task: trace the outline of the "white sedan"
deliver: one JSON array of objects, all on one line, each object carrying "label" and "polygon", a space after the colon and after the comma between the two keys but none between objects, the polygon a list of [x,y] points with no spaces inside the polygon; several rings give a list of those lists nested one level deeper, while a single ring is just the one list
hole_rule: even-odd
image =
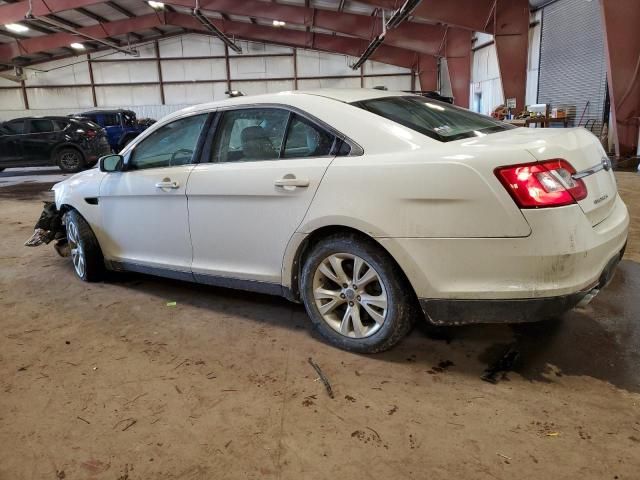
[{"label": "white sedan", "polygon": [[332,344],[351,351],[378,352],[396,344],[423,314],[433,325],[540,320],[588,302],[609,280],[626,247],[629,216],[618,194],[610,162],[596,137],[583,129],[516,129],[484,116],[419,96],[399,92],[359,89],[294,92],[238,98],[187,108],[162,119],[127,146],[120,154],[101,158],[100,168],[83,172],[54,186],[57,208],[63,213],[76,274],[85,281],[99,280],[105,269],[140,272],[202,283],[285,296],[304,305],[316,328]]}]

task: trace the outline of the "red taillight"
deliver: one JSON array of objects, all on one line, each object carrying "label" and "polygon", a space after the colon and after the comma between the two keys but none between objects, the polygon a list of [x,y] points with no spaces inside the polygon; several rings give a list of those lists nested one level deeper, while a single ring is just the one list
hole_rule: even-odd
[{"label": "red taillight", "polygon": [[85,133],[86,136],[91,139],[97,136],[97,132],[94,130],[86,130]]},{"label": "red taillight", "polygon": [[561,159],[555,159],[542,162],[503,167],[499,167],[495,171],[498,178],[503,184],[520,208],[534,208],[562,206],[572,204],[587,197],[587,190],[583,181],[572,177],[577,171],[566,161]]}]

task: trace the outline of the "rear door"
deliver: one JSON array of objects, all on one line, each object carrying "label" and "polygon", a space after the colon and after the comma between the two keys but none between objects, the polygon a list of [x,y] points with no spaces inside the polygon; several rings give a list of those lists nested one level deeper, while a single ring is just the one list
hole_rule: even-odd
[{"label": "rear door", "polygon": [[303,219],[324,174],[332,160],[337,142],[333,134],[303,117],[281,108],[267,107],[227,110],[220,114],[210,155],[210,162],[197,165],[191,175],[187,189],[193,254],[192,269],[197,280],[206,283],[220,284],[220,277],[264,282],[261,288],[267,291],[280,288],[283,256],[288,242]]},{"label": "rear door", "polygon": [[28,121],[28,129],[23,141],[23,154],[26,160],[32,163],[40,163],[44,164],[50,162],[54,148],[57,142],[58,133],[55,128],[53,120],[47,119],[32,119]]}]

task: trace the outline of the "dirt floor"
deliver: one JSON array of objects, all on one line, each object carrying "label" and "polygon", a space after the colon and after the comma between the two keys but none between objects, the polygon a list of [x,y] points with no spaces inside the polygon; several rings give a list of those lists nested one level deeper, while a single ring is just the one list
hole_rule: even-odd
[{"label": "dirt floor", "polygon": [[[57,256],[52,247],[22,248],[40,211],[43,183],[0,187],[0,479],[223,479],[252,478],[321,479],[403,478],[454,479],[640,479],[640,175],[619,174],[620,190],[634,217],[628,251],[612,284],[586,309],[569,313],[563,321],[518,327],[500,326],[459,327],[433,338],[418,328],[393,351],[371,357],[334,350],[315,337],[302,307],[275,298],[136,275],[120,275],[98,284],[85,284],[75,279],[70,262]],[[515,368],[492,385],[479,379],[485,369],[509,348],[520,353]],[[312,357],[332,384],[335,398],[330,398],[307,358]]]}]

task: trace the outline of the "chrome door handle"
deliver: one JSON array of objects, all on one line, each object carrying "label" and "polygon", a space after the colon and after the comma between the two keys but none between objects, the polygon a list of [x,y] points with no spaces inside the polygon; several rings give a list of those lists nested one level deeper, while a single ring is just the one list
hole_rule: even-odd
[{"label": "chrome door handle", "polygon": [[309,179],[287,178],[282,178],[274,182],[274,185],[278,187],[308,187],[310,183]]},{"label": "chrome door handle", "polygon": [[155,184],[156,189],[157,188],[164,189],[175,189],[179,188],[179,183],[175,181],[163,181]]}]

